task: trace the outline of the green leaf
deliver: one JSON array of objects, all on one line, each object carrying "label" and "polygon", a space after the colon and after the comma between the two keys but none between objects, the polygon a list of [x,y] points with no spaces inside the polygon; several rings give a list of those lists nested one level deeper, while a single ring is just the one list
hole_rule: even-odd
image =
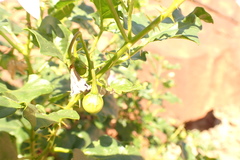
[{"label": "green leaf", "polygon": [[[4,131],[10,133],[10,134],[15,136],[16,138],[18,151],[20,151],[20,147],[21,148],[24,141],[30,138],[29,137],[29,136],[26,129],[26,126],[29,126],[30,124],[24,118],[11,120],[8,118],[1,118],[0,121],[0,131]],[[25,127],[23,127],[24,125]]]},{"label": "green leaf", "polygon": [[0,84],[0,93],[2,93],[6,91],[8,91],[8,89],[5,84],[1,83]]},{"label": "green leaf", "polygon": [[193,14],[194,14],[199,18],[207,23],[214,23],[214,22],[210,14],[206,12],[204,8],[200,7],[196,7],[192,13]]},{"label": "green leaf", "polygon": [[182,101],[175,95],[169,92],[166,92],[166,93],[160,96],[159,98],[166,100],[172,103],[178,103]]},{"label": "green leaf", "polygon": [[13,99],[14,96],[19,103],[26,102],[24,103],[29,103],[34,99],[40,96],[40,95],[47,94],[51,93],[53,90],[52,86],[51,86],[50,82],[44,79],[39,78],[39,76],[34,74],[33,74],[29,76],[29,79],[27,83],[21,88],[17,90],[10,90],[4,93],[6,95],[12,99]]},{"label": "green leaf", "polygon": [[22,28],[15,23],[7,19],[2,19],[4,20],[0,20],[0,31],[3,31],[6,35],[6,33],[11,34],[20,34],[18,33],[22,32]]},{"label": "green leaf", "polygon": [[31,125],[34,129],[34,130],[38,130],[36,129],[47,127],[55,123],[57,123],[61,122],[61,120],[66,118],[71,119],[75,119],[75,120],[79,119],[79,116],[77,112],[73,110],[60,110],[56,112],[53,112],[49,114],[47,114],[41,109],[40,109],[39,105],[33,106],[35,105],[30,105],[24,110],[23,114],[24,118],[25,118],[29,121]]},{"label": "green leaf", "polygon": [[136,148],[128,146],[125,147],[120,144],[114,139],[108,136],[101,136],[98,141],[93,141],[91,145],[87,148],[82,150],[84,151],[85,155],[90,155],[97,158],[107,160],[143,160],[143,159],[139,154],[138,150]]},{"label": "green leaf", "polygon": [[[100,15],[100,19],[111,18],[113,18],[113,16],[111,12],[107,2],[105,1],[107,0],[92,0],[95,5],[97,9],[98,14]],[[115,9],[117,10],[117,9],[119,2],[118,0],[112,0],[112,2],[114,6]]]},{"label": "green leaf", "polygon": [[139,60],[146,61],[147,59],[146,54],[148,54],[148,52],[146,51],[142,51],[142,50],[138,52],[131,57],[131,60]]},{"label": "green leaf", "polygon": [[134,84],[130,81],[124,78],[118,78],[120,79],[116,79],[111,82],[110,86],[116,93],[121,94],[125,92],[126,94],[126,92],[130,92],[135,90],[139,90],[144,89],[142,88],[144,87],[139,84]]},{"label": "green leaf", "polygon": [[[145,14],[141,13],[137,13],[139,14],[133,14],[132,17],[132,31],[134,35],[138,34],[140,32],[150,24],[148,23],[150,23],[148,18],[147,18]],[[124,28],[127,28],[127,24],[123,25],[126,27]],[[143,36],[146,38],[149,36],[147,35]]]},{"label": "green leaf", "polygon": [[68,47],[72,39],[72,33],[65,27],[60,23],[60,21],[53,17],[49,16],[47,16],[42,22],[40,28],[39,26],[39,31],[37,31],[30,29],[26,29],[29,31],[35,36],[40,48],[40,53],[45,55],[57,57],[61,60],[63,61],[64,59],[64,57],[67,53]]},{"label": "green leaf", "polygon": [[13,101],[13,100],[6,97],[0,96],[0,118],[2,118],[10,115],[16,112],[17,109],[21,108],[25,107],[19,104],[15,101]]},{"label": "green leaf", "polygon": [[1,4],[0,9],[0,19],[4,19],[10,17],[8,16],[12,16],[11,15],[8,11],[1,7],[3,7]]},{"label": "green leaf", "polygon": [[18,159],[17,156],[16,140],[17,139],[9,134],[9,133],[1,131],[0,134],[0,159],[3,160],[13,160]]},{"label": "green leaf", "polygon": [[147,40],[150,42],[160,40],[158,41],[164,40],[170,38],[177,38],[190,40],[196,43],[199,43],[198,34],[199,32],[202,28],[201,20],[204,20],[205,22],[212,23],[213,21],[211,17],[203,8],[199,7],[196,8],[196,9],[187,16],[185,17],[181,14],[179,10],[175,10],[173,14],[174,19],[174,23],[171,18],[167,18],[160,23],[158,28],[157,28],[149,33],[149,37]]},{"label": "green leaf", "polygon": [[59,20],[63,19],[65,17],[69,17],[75,5],[73,3],[76,1],[74,0],[69,0],[67,1],[61,1],[57,2],[53,9],[49,10],[49,14],[58,19]]}]

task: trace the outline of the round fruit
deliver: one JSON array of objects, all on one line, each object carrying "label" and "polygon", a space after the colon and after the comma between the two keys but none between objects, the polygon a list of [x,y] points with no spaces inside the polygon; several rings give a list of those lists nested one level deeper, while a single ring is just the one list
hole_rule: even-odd
[{"label": "round fruit", "polygon": [[86,112],[94,114],[99,112],[103,107],[104,102],[103,101],[102,96],[99,94],[94,94],[90,92],[91,93],[89,93],[84,97],[82,101],[82,105],[85,111],[88,111]]}]

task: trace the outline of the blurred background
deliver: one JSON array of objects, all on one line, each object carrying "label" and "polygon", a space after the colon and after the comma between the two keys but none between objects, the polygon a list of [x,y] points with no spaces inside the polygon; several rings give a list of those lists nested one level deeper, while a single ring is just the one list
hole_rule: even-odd
[{"label": "blurred background", "polygon": [[[214,24],[203,23],[203,30],[199,33],[200,44],[196,44],[188,41],[172,39],[165,41],[153,43],[146,47],[147,50],[165,57],[170,62],[174,64],[180,64],[180,68],[169,74],[175,81],[175,86],[171,88],[171,92],[175,94],[181,99],[181,103],[174,103],[164,102],[165,111],[162,116],[169,118],[173,118],[177,119],[177,123],[185,123],[187,129],[200,129],[205,136],[206,141],[210,141],[220,150],[215,153],[227,159],[235,160],[240,159],[240,139],[237,135],[240,130],[240,62],[240,48],[239,44],[240,32],[239,33],[240,10],[239,1],[231,0],[226,1],[208,0],[194,1],[186,1],[181,7],[182,11],[185,15],[191,11],[194,7],[199,6],[204,7],[206,11],[210,13],[214,20]],[[150,62],[144,63],[146,70],[140,73],[140,77],[144,80],[152,81],[152,78],[148,71],[152,69],[148,67]],[[163,4],[168,5],[168,1],[161,1]],[[151,3],[157,3],[156,1]]]},{"label": "blurred background", "polygon": [[[181,68],[172,70],[166,73],[159,72],[159,76],[168,77],[174,80],[173,85],[169,90],[180,99],[180,103],[171,103],[167,101],[163,101],[164,112],[162,112],[160,116],[168,120],[174,126],[178,127],[184,124],[187,130],[191,130],[196,129],[200,131],[198,136],[199,142],[194,139],[194,143],[211,143],[211,149],[208,148],[203,151],[209,150],[208,157],[220,157],[221,160],[240,160],[240,139],[238,133],[240,133],[240,49],[239,41],[240,35],[240,2],[235,0],[222,1],[212,0],[189,0],[182,4],[181,8],[184,15],[188,14],[197,6],[203,7],[213,18],[215,24],[208,24],[203,22],[203,29],[199,35],[200,43],[196,44],[192,42],[183,40],[171,39],[164,41],[152,43],[145,47],[146,50],[153,54],[163,57],[172,64],[178,64]],[[152,73],[156,71],[155,68],[162,68],[160,62],[155,59],[143,62],[142,70],[137,73],[142,82],[147,81],[155,84],[158,79],[154,78]],[[155,8],[160,4],[167,7],[173,1],[165,0],[151,0],[145,8],[145,13],[155,15],[160,12]],[[12,81],[9,74],[5,71],[2,71],[2,79],[19,87],[22,83],[17,80]],[[15,21],[19,21],[24,14],[19,13],[16,17],[12,17]],[[152,110],[160,106],[151,105]],[[162,87],[160,84],[156,86],[160,91]],[[177,150],[174,146],[172,150]],[[170,155],[174,155],[173,151]],[[11,8],[11,3],[8,7]]]}]

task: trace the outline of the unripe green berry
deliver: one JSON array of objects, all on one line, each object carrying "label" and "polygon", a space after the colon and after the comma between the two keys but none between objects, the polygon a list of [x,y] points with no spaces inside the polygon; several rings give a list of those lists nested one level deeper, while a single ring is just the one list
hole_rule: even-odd
[{"label": "unripe green berry", "polygon": [[87,111],[89,113],[94,114],[100,112],[103,107],[104,102],[103,101],[102,96],[99,94],[94,94],[90,92],[83,98],[82,103],[82,105],[85,111]]}]

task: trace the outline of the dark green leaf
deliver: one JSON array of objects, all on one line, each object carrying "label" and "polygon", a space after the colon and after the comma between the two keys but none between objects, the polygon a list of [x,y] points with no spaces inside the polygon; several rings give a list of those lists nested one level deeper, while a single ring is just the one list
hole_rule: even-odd
[{"label": "dark green leaf", "polygon": [[196,7],[192,13],[194,14],[199,18],[204,21],[208,23],[214,23],[214,22],[210,14],[205,11],[204,8],[200,7]]},{"label": "dark green leaf", "polygon": [[63,19],[65,17],[69,17],[75,5],[72,3],[76,2],[73,0],[69,0],[67,1],[60,1],[54,6],[53,10],[50,10],[50,13],[51,15],[59,20]]},{"label": "dark green leaf", "polygon": [[[135,35],[142,31],[142,30],[148,26],[150,22],[149,21],[145,14],[141,13],[137,13],[139,14],[134,14],[132,17],[132,31],[134,35],[135,33]],[[149,37],[147,36],[149,35],[145,35],[145,38]],[[127,26],[127,24],[125,24],[125,29]]]},{"label": "dark green leaf", "polygon": [[10,135],[9,133],[1,131],[0,134],[0,159],[3,160],[14,160],[18,159],[17,157],[18,153],[17,155],[16,141],[16,138]]},{"label": "dark green leaf", "polygon": [[51,36],[52,36],[53,32],[55,33],[57,37],[64,38],[65,36],[63,31],[61,27],[61,22],[57,19],[51,16],[48,16],[44,18],[41,23],[40,27],[38,29],[41,34],[46,35],[44,34]]},{"label": "dark green leaf", "polygon": [[[111,18],[113,18],[113,16],[111,12],[107,2],[105,1],[107,0],[92,0],[95,5],[100,16],[100,19]],[[114,6],[115,9],[117,10],[117,9],[119,2],[118,0],[112,0],[112,2]]]},{"label": "dark green leaf", "polygon": [[23,108],[23,106],[19,104],[15,101],[13,101],[13,100],[6,97],[0,96],[0,118],[2,118],[12,114],[16,112],[17,109],[22,108]]},{"label": "dark green leaf", "polygon": [[146,51],[142,51],[142,50],[138,52],[131,57],[131,60],[139,60],[146,61],[147,59],[146,54],[148,54],[148,52]]}]

